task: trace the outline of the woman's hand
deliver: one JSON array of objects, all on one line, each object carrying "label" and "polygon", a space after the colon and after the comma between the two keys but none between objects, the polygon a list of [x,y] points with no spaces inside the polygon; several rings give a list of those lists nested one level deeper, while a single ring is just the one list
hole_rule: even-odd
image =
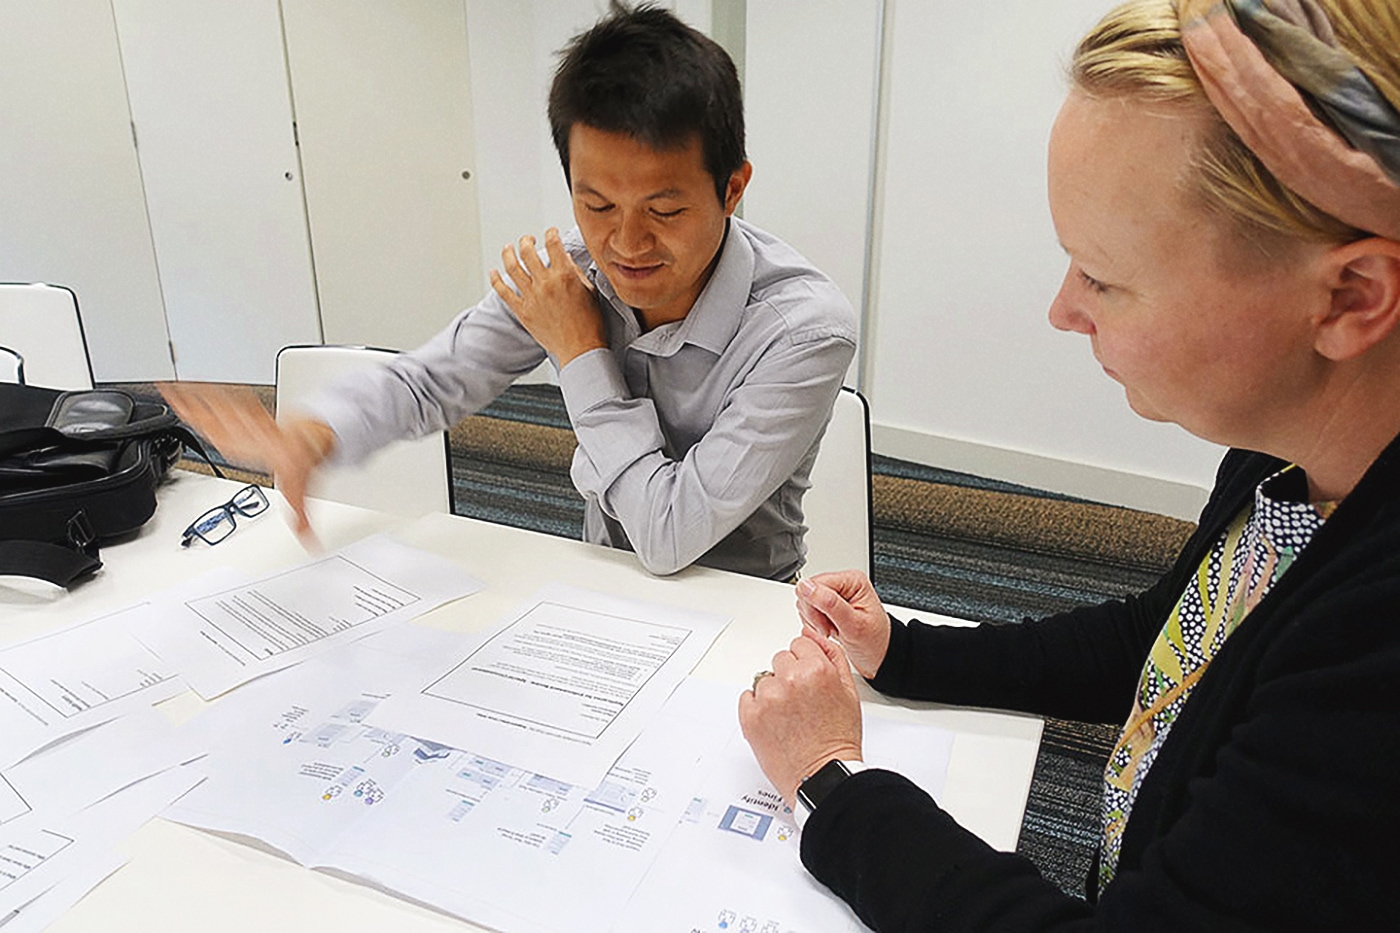
[{"label": "woman's hand", "polygon": [[771,675],[757,678],[753,690],[742,693],[739,703],[740,726],[762,770],[792,808],[799,784],[831,760],[861,760],[862,727],[859,700],[850,665],[840,646],[825,638],[803,635],[795,639],[788,650],[778,652],[773,658]]},{"label": "woman's hand", "polygon": [[822,574],[800,581],[797,586],[797,609],[804,624],[816,637],[837,639],[860,675],[868,679],[874,677],[883,661],[890,641],[890,620],[868,577],[860,571],[841,571]]}]

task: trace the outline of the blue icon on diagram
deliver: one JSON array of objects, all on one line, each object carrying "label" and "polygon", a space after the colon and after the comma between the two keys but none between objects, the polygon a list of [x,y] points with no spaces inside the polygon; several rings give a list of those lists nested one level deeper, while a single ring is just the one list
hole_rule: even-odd
[{"label": "blue icon on diagram", "polygon": [[772,816],[730,805],[719,823],[719,829],[732,832],[762,841],[766,835],[773,821]]}]

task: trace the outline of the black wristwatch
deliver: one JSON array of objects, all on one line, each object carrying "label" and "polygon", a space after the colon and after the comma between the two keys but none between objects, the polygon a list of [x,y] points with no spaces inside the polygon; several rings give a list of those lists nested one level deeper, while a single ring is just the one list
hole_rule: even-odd
[{"label": "black wristwatch", "polygon": [[858,760],[846,761],[832,759],[814,773],[802,781],[797,790],[797,807],[794,816],[799,828],[803,826],[810,815],[837,786],[851,775],[866,769],[864,763]]}]

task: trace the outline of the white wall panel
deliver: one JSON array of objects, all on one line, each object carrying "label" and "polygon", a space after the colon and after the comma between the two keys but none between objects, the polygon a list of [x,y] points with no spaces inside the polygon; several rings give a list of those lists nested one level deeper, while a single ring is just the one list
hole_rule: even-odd
[{"label": "white wall panel", "polygon": [[543,220],[542,196],[546,183],[562,187],[561,177],[545,179],[540,136],[548,133],[542,98],[538,93],[535,57],[533,4],[516,0],[466,0],[467,23],[474,108],[482,271],[500,267],[500,249],[528,232],[539,234]]},{"label": "white wall panel", "polygon": [[835,281],[858,310],[862,304],[865,279],[882,0],[748,0],[747,13],[745,84],[748,151],[756,172],[745,199],[745,217],[789,242]]},{"label": "white wall panel", "polygon": [[[1046,207],[1045,152],[1049,131],[1066,87],[1062,71],[1076,41],[1107,7],[1103,0],[1015,0],[997,5],[892,1],[886,106],[888,110],[877,237],[878,260],[870,396],[878,439],[901,438],[899,454],[929,461],[952,449],[985,453],[952,465],[978,464],[982,472],[1017,480],[1065,485],[1064,469],[1025,472],[1030,462],[1119,473],[1161,481],[1169,488],[1209,486],[1220,451],[1173,426],[1146,423],[1129,410],[1118,387],[1101,372],[1084,337],[1053,331],[1044,316],[1066,267]],[[1161,507],[1160,501],[1126,488],[1105,496],[1139,506]],[[926,456],[919,455],[919,436],[928,439]],[[1093,482],[1073,492],[1093,495]],[[998,467],[997,450],[1009,454]]]},{"label": "white wall panel", "polygon": [[78,296],[95,376],[100,381],[136,381],[168,378],[173,375],[159,285],[130,122],[116,33],[108,0],[0,0],[0,281],[45,281],[70,286]]},{"label": "white wall panel", "polygon": [[276,350],[287,343],[318,342],[320,332],[277,0],[113,0],[149,212],[178,374],[187,379],[272,383]]},{"label": "white wall panel", "polygon": [[283,0],[282,6],[325,341],[397,348],[414,348],[441,329],[459,310],[478,301],[483,291],[477,209],[466,10],[461,0],[354,0]]}]

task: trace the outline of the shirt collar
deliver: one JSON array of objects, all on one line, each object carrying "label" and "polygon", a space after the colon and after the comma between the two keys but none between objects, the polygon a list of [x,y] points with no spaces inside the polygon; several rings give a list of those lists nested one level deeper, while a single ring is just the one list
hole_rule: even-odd
[{"label": "shirt collar", "polygon": [[[684,319],[657,327],[632,343],[634,347],[660,355],[671,355],[687,342],[720,356],[732,341],[740,326],[743,309],[747,306],[753,279],[755,257],[752,245],[730,217],[717,263],[709,279]],[[592,279],[612,304],[623,305],[604,274],[590,261]]]}]

